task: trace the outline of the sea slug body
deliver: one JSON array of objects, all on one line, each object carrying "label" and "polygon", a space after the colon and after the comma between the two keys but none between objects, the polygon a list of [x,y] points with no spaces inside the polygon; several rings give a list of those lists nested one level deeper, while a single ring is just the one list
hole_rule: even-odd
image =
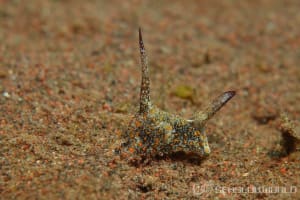
[{"label": "sea slug body", "polygon": [[225,92],[215,99],[202,111],[196,112],[191,119],[184,119],[177,115],[171,114],[161,110],[151,103],[150,96],[150,81],[148,69],[148,61],[142,37],[141,29],[139,29],[139,43],[141,59],[142,77],[140,95],[140,108],[129,124],[128,129],[122,134],[124,141],[121,149],[121,153],[124,157],[131,158],[141,157],[148,158],[158,155],[168,155],[172,153],[182,151],[186,153],[194,153],[200,156],[206,156],[210,154],[210,149],[204,127],[206,122],[235,95],[235,91],[229,91]]}]

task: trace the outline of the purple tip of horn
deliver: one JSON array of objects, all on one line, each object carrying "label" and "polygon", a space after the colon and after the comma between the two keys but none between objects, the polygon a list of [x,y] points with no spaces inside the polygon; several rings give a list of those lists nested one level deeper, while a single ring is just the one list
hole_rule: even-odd
[{"label": "purple tip of horn", "polygon": [[142,31],[140,27],[139,29],[139,46],[141,55],[144,55],[145,57],[145,52],[146,54],[145,49],[142,36]]},{"label": "purple tip of horn", "polygon": [[234,91],[226,91],[228,92],[224,92],[221,96],[221,101],[222,105],[223,105],[228,102],[231,98],[235,96],[236,92]]},{"label": "purple tip of horn", "polygon": [[140,27],[139,28],[139,39],[140,43],[143,41],[142,36],[142,31]]},{"label": "purple tip of horn", "polygon": [[225,92],[218,97],[213,101],[211,109],[213,109],[209,112],[211,112],[211,115],[213,115],[225,105],[231,98],[235,96],[236,92],[234,91],[228,91],[226,92]]}]

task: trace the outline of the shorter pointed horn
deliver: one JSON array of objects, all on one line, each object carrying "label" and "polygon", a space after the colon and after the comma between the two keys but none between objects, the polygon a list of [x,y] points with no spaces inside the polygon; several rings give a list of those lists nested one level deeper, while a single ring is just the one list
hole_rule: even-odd
[{"label": "shorter pointed horn", "polygon": [[198,125],[196,126],[202,127],[206,122],[207,121],[219,111],[231,98],[235,96],[236,92],[234,91],[229,91],[225,92],[212,101],[212,103],[208,105],[204,111],[201,111],[196,114],[193,119],[193,124]]}]

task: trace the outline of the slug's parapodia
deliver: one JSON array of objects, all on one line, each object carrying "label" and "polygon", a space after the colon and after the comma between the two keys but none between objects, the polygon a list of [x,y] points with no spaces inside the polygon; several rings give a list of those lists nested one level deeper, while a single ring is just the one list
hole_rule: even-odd
[{"label": "slug's parapodia", "polygon": [[123,138],[125,141],[122,146],[121,155],[130,158],[142,157],[149,158],[158,155],[166,155],[180,151],[196,154],[200,156],[206,156],[210,154],[210,149],[204,129],[205,123],[235,95],[235,91],[229,91],[225,92],[218,97],[202,111],[196,113],[192,119],[184,119],[179,116],[165,112],[161,110],[151,103],[150,96],[150,81],[148,69],[148,61],[142,37],[141,29],[139,29],[139,43],[141,60],[142,76],[140,95],[140,106],[139,110],[131,121],[127,130],[123,134]]}]

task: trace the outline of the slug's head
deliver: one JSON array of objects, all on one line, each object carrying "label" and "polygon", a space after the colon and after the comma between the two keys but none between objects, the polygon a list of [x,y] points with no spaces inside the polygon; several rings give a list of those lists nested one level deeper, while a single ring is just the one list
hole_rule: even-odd
[{"label": "slug's head", "polygon": [[187,149],[189,151],[195,152],[201,155],[206,156],[210,154],[210,150],[207,138],[204,127],[206,122],[218,111],[235,95],[235,91],[227,91],[229,92],[225,92],[214,100],[213,99],[212,103],[207,106],[206,109],[197,113],[196,114],[192,120],[188,120],[188,123],[189,121],[191,127],[193,127],[195,131],[189,135],[188,139],[189,140],[185,142],[188,144],[184,149],[185,153]]},{"label": "slug's head", "polygon": [[201,131],[195,131],[194,133],[195,137],[196,135],[198,136],[194,138],[195,140],[194,144],[195,152],[203,156],[208,156],[210,153],[211,152],[210,149],[208,142],[207,137],[203,128]]},{"label": "slug's head", "polygon": [[180,141],[180,142],[171,146],[175,147],[174,152],[183,152],[188,155],[193,157],[195,156],[196,157],[200,156],[201,157],[205,157],[209,155],[211,151],[208,142],[207,137],[203,129],[201,129],[201,131],[198,129],[191,128],[189,132],[181,134],[180,133],[181,137],[177,138],[173,138],[176,139],[172,141]]},{"label": "slug's head", "polygon": [[199,142],[201,145],[201,154],[202,152],[204,156],[205,156],[209,155],[211,151],[208,143],[207,137],[204,131],[200,134],[202,134],[202,138],[201,136]]}]

